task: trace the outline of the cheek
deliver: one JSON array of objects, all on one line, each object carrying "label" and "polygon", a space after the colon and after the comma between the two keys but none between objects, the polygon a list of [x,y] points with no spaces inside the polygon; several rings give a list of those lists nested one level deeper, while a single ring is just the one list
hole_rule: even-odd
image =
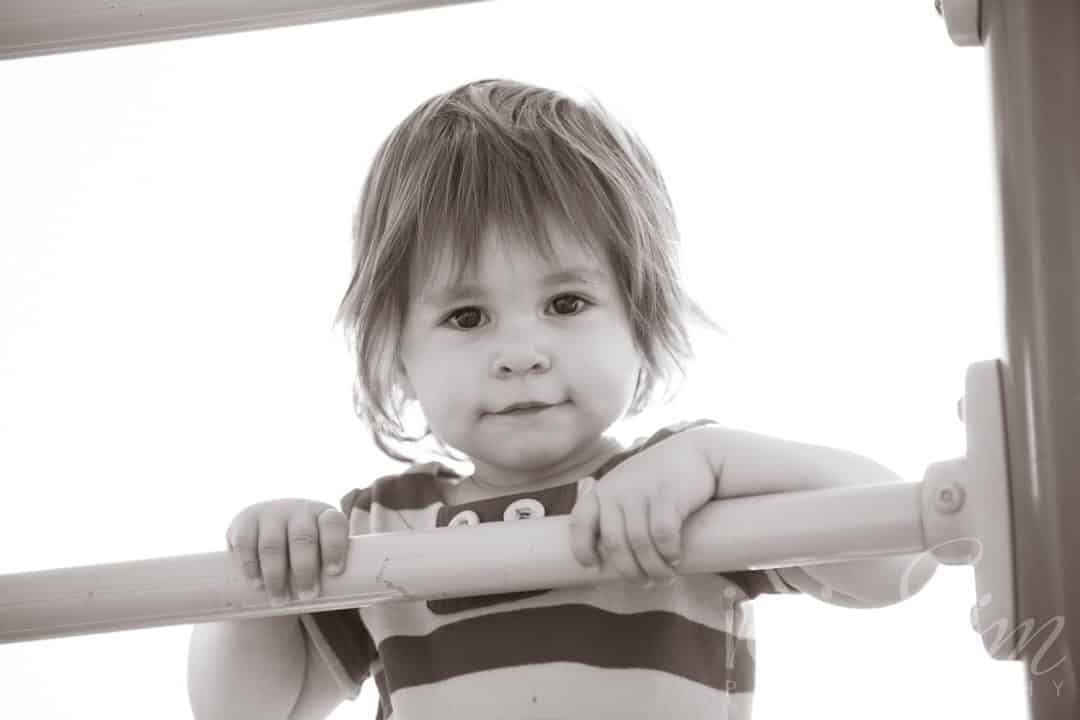
[{"label": "cheek", "polygon": [[415,368],[414,385],[418,393],[418,397],[427,415],[439,417],[469,409],[476,403],[474,380],[469,377],[469,373],[463,372],[461,360],[444,351],[438,355],[438,361],[421,363]]},{"label": "cheek", "polygon": [[629,383],[631,391],[636,383],[638,371],[641,365],[641,359],[628,333],[619,328],[609,328],[604,331],[598,331],[586,342],[579,343],[573,353],[567,357],[575,370],[574,375],[586,384],[592,383],[603,387],[609,391],[621,391],[625,384]]},{"label": "cheek", "polygon": [[458,366],[452,359],[453,353],[444,346],[430,338],[416,337],[422,333],[417,329],[413,334],[406,333],[402,348],[402,355],[409,379],[415,391],[417,399],[429,403],[437,401],[444,395],[453,391],[449,381],[454,374],[454,368]]}]

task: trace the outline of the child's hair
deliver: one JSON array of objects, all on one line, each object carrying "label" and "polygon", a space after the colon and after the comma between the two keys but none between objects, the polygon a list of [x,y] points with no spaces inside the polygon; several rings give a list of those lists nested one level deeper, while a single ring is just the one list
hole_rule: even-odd
[{"label": "child's hair", "polygon": [[358,373],[353,389],[356,414],[370,427],[375,444],[389,457],[409,464],[419,461],[390,447],[388,440],[418,444],[431,434],[437,442],[433,452],[452,460],[464,460],[426,427],[423,435],[411,436],[405,432],[403,413],[407,399],[400,387],[400,341],[411,294],[419,290],[413,280],[428,277],[448,257],[454,277],[458,281],[466,268],[474,268],[484,230],[490,226],[516,230],[500,237],[513,237],[548,260],[554,254],[542,217],[550,211],[611,265],[638,349],[645,361],[628,414],[634,416],[650,405],[660,380],[669,387],[673,375],[686,376],[683,361],[694,356],[684,320],[691,317],[725,334],[681,288],[677,252],[679,238],[672,204],[660,173],[648,150],[591,95],[584,105],[557,91],[504,79],[474,81],[427,100],[414,110],[379,147],[363,187],[353,223],[353,274],[334,322],[345,321],[347,335],[355,344]]}]

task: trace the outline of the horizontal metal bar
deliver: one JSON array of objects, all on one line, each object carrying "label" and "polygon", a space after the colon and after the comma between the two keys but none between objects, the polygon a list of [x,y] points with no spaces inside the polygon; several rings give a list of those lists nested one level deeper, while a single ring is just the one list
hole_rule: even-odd
[{"label": "horizontal metal bar", "polygon": [[[284,607],[271,607],[265,592],[251,589],[231,553],[220,552],[0,575],[0,643],[182,624],[255,618],[365,606],[380,602],[444,598],[591,584],[620,579],[613,568],[582,567],[572,555],[568,515],[431,530],[351,536],[346,571],[340,576],[321,576],[322,594],[313,601],[302,602],[293,597]],[[687,519],[680,573],[722,572],[820,564],[926,550],[921,514],[922,483],[894,483],[731,498],[709,503]]]},{"label": "horizontal metal bar", "polygon": [[421,9],[482,0],[303,0],[141,0],[136,3],[89,0],[6,0],[0,3],[0,59],[24,57],[287,26]]}]

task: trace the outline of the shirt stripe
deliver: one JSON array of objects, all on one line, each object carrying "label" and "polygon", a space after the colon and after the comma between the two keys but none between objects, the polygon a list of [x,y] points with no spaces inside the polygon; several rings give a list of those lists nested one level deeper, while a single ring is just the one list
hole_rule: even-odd
[{"label": "shirt stripe", "polygon": [[[745,639],[688,620],[675,613],[656,611],[625,615],[586,605],[562,605],[490,613],[444,626],[432,633],[418,636],[398,635],[385,639],[379,646],[388,678],[395,689],[437,682],[460,675],[490,669],[563,661],[608,668],[637,668],[672,673],[715,689],[753,691],[752,659]],[[587,629],[588,642],[582,642],[583,629]]]}]

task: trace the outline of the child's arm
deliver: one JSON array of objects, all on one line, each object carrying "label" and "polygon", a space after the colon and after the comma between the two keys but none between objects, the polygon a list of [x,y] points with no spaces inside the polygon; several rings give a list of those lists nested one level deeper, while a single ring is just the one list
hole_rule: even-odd
[{"label": "child's arm", "polygon": [[301,691],[306,668],[305,641],[299,618],[295,615],[251,620],[198,624],[193,630],[188,653],[188,694],[195,720],[261,718],[286,720]]},{"label": "child's arm", "polygon": [[[717,478],[716,499],[844,486],[902,482],[902,478],[884,466],[864,456],[829,447],[790,442],[767,436],[716,426],[707,426],[686,432],[697,438]],[[898,603],[917,593],[933,576],[938,563],[931,553],[913,554],[808,566],[776,569],[783,579],[803,592],[829,603],[851,608],[872,608]]]},{"label": "child's arm", "polygon": [[[682,430],[618,464],[578,500],[570,516],[571,544],[575,557],[585,566],[601,563],[612,566],[629,583],[671,578],[682,549],[681,530],[688,517],[708,502],[743,496],[753,496],[845,486],[903,482],[895,473],[865,457],[832,448],[803,444],[713,425]],[[847,607],[878,607],[902,601],[923,587],[936,570],[937,562],[929,552],[809,566],[777,569],[777,573],[792,586],[823,601]]]},{"label": "child's arm", "polygon": [[195,627],[190,644],[188,680],[189,698],[194,718],[204,720],[213,718],[244,719],[321,720],[329,715],[346,697],[296,615],[254,620],[199,624]]},{"label": "child's arm", "polygon": [[318,651],[309,634],[305,631],[306,665],[303,685],[288,720],[323,720],[347,698],[325,661]]},{"label": "child's arm", "polygon": [[[189,697],[196,720],[219,718],[267,718],[285,720],[314,720],[327,716],[346,696],[323,659],[299,616],[291,615],[263,619],[201,624],[194,629],[189,650]],[[308,591],[317,596],[323,566],[340,565],[331,571],[339,575],[344,568],[348,543],[348,520],[343,513],[320,501],[289,498],[259,502],[241,511],[231,522],[226,538],[230,551],[249,579],[266,589],[273,602],[275,596],[288,597],[289,583],[302,599]]]}]

